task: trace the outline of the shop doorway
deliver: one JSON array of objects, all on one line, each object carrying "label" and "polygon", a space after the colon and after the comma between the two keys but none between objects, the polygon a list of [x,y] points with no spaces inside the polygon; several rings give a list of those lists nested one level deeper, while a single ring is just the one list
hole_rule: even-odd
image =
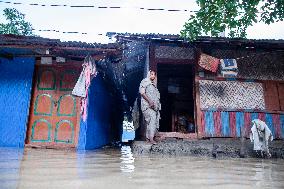
[{"label": "shop doorway", "polygon": [[159,132],[176,132],[188,134],[193,133],[196,131],[194,123],[194,69],[193,65],[189,64],[184,64],[180,65],[174,64],[158,64],[157,66],[158,88],[161,94],[161,102],[162,106]]}]

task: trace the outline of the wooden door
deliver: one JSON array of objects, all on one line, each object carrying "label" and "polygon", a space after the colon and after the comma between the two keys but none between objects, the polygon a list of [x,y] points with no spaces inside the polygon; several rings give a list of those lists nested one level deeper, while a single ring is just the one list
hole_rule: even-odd
[{"label": "wooden door", "polygon": [[277,83],[272,81],[266,81],[264,84],[264,89],[265,105],[267,110],[272,111],[279,111],[280,109],[279,99],[278,92]]},{"label": "wooden door", "polygon": [[30,116],[27,135],[27,143],[33,145],[57,147],[76,147],[78,140],[79,125],[80,119],[80,107],[79,98],[75,97],[71,94],[73,88],[78,78],[80,72],[79,68],[74,67],[36,66],[36,77],[33,89],[33,94],[31,103]]}]

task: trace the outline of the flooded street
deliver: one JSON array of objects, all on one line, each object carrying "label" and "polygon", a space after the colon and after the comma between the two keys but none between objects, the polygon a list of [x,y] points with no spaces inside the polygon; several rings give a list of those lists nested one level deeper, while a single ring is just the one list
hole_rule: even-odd
[{"label": "flooded street", "polygon": [[0,149],[0,188],[25,188],[29,189],[60,188],[117,188],[121,189],[130,188],[191,188],[264,188],[284,188],[284,161],[275,159],[271,160],[255,159],[237,159],[217,160],[209,158],[191,157],[165,157],[153,156],[133,157],[130,147],[124,146],[120,149],[108,149],[84,152],[65,151],[46,149],[27,149],[23,150],[3,148]]}]

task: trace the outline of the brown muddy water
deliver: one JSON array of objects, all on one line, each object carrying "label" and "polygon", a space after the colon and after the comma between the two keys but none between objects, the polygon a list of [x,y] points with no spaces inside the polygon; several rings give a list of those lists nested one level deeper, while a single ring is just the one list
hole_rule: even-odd
[{"label": "brown muddy water", "polygon": [[143,188],[147,189],[156,188],[170,189],[175,188],[254,188],[284,188],[284,160],[278,159],[234,159],[218,160],[210,158],[190,157],[175,157],[145,156],[133,157],[130,147],[124,146],[119,149],[107,149],[83,152],[68,151],[45,149],[27,149],[23,150],[4,148],[0,148],[0,189],[13,188],[42,189],[48,188],[52,189],[57,188],[63,189],[84,188],[90,188],[103,189],[101,188],[122,189],[133,188],[138,189]]}]

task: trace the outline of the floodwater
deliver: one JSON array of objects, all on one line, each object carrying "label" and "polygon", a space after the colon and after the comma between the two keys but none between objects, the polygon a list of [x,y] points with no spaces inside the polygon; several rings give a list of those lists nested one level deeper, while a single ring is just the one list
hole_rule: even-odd
[{"label": "floodwater", "polygon": [[45,149],[28,149],[22,150],[16,149],[0,148],[0,189],[13,188],[42,189],[48,188],[52,189],[59,188],[65,189],[86,188],[93,188],[100,189],[107,188],[120,189],[133,188],[138,189],[143,188],[147,189],[156,188],[170,189],[175,188],[255,188],[284,188],[284,160],[272,159],[274,160],[262,159],[236,159],[218,160],[210,158],[190,157],[170,157],[144,156],[134,157],[129,146],[124,146],[119,149],[106,149],[94,151],[80,152]]}]

